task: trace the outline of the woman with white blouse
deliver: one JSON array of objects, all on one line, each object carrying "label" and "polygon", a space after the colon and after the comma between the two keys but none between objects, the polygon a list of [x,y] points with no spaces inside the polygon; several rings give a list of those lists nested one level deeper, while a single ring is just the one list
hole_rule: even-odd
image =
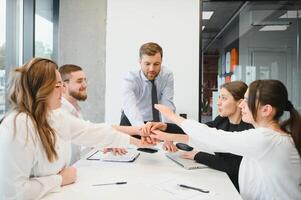
[{"label": "woman with white blouse", "polygon": [[[154,129],[151,137],[162,140],[184,142],[210,146],[212,150],[220,152],[228,152],[243,156],[239,171],[239,184],[241,195],[243,199],[251,200],[290,199],[294,200],[301,199],[301,161],[300,157],[301,151],[301,119],[299,114],[288,99],[288,95],[286,87],[279,80],[256,80],[250,84],[249,88],[246,93],[244,101],[240,105],[242,112],[242,118],[244,122],[252,123],[255,128],[238,133],[236,132],[227,132],[208,127],[204,124],[191,120],[186,120],[178,116],[167,107],[160,105],[155,106],[163,115],[181,127],[188,135],[168,134]],[[283,122],[280,122],[280,118],[283,114],[285,110],[289,112],[289,118]]]},{"label": "woman with white blouse", "polygon": [[0,199],[38,199],[50,192],[59,191],[61,187],[75,182],[76,178],[76,168],[68,166],[71,154],[71,142],[77,144],[86,146],[102,148],[107,147],[126,147],[130,144],[141,145],[140,140],[121,133],[109,125],[103,124],[95,124],[78,119],[61,110],[62,83],[60,75],[57,70],[57,66],[53,61],[46,59],[36,58],[19,68],[15,69],[8,96],[12,109],[5,117],[0,126]]}]

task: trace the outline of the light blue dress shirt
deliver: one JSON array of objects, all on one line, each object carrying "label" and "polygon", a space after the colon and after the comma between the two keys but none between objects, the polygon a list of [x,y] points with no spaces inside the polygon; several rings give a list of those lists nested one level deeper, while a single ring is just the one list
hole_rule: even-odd
[{"label": "light blue dress shirt", "polygon": [[[122,97],[122,109],[132,125],[135,126],[143,125],[145,121],[153,121],[152,110],[152,100],[151,95],[152,83],[148,80],[144,74],[141,70],[130,71],[123,80]],[[173,102],[174,90],[174,83],[173,74],[170,70],[163,66],[161,66],[160,72],[155,80],[155,84],[157,89],[158,103],[165,105],[169,107],[175,112],[175,106]],[[166,121],[161,115],[160,116],[161,121]]]}]

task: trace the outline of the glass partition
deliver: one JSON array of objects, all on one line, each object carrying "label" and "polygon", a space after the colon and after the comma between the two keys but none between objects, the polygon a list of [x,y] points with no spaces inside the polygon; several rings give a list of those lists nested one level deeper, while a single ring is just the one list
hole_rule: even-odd
[{"label": "glass partition", "polygon": [[248,84],[257,79],[277,79],[282,81],[288,89],[290,99],[298,110],[301,111],[301,86],[300,46],[301,20],[301,2],[295,1],[203,1],[203,12],[212,12],[212,16],[208,19],[203,19],[202,45],[203,55],[203,98],[202,107],[204,119],[201,121],[207,121],[217,116],[217,108],[218,88],[223,83],[235,80],[240,80],[244,81]]}]

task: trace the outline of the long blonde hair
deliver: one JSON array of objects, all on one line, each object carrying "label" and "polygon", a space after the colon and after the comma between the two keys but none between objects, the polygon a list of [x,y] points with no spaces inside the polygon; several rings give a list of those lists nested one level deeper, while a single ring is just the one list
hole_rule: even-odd
[{"label": "long blonde hair", "polygon": [[[46,101],[51,92],[54,90],[57,81],[56,78],[56,70],[58,67],[56,63],[48,59],[40,58],[33,58],[26,64],[21,67],[15,69],[11,76],[11,80],[9,86],[8,99],[12,109],[18,112],[18,114],[25,113],[31,120],[41,141],[48,159],[51,163],[59,158],[55,149],[56,137],[54,130],[50,126],[47,120],[48,111],[47,110],[47,105]],[[15,130],[16,130],[16,114],[14,124]]]}]

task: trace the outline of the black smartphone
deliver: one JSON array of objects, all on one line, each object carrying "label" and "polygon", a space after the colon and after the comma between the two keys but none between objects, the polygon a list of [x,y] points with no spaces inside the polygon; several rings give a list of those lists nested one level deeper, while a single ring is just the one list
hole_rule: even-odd
[{"label": "black smartphone", "polygon": [[159,151],[157,149],[145,148],[137,148],[138,151],[140,151],[148,153],[154,153]]},{"label": "black smartphone", "polygon": [[178,149],[185,151],[192,151],[193,149],[194,148],[186,144],[182,143],[177,143],[176,146]]}]

